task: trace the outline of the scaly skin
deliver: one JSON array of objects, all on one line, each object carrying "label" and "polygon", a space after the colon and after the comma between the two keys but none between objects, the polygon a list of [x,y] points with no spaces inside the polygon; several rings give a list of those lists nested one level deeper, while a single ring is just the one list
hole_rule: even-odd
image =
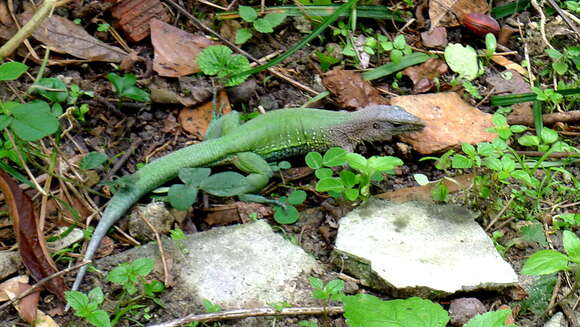
[{"label": "scaly skin", "polygon": [[[130,177],[127,187],[117,192],[109,202],[87,248],[84,259],[91,260],[108,229],[135,203],[145,194],[177,176],[180,169],[187,167],[208,167],[228,163],[228,159],[237,153],[246,152],[256,153],[267,161],[271,161],[297,155],[304,155],[311,151],[323,151],[334,146],[340,146],[351,151],[357,143],[364,142],[389,140],[393,135],[421,130],[424,126],[421,120],[405,111],[401,107],[372,105],[356,112],[330,111],[315,109],[284,109],[272,111],[258,117],[232,130],[226,135],[186,147],[152,162],[146,165]],[[71,289],[78,290],[86,271],[86,266],[82,266]]]}]

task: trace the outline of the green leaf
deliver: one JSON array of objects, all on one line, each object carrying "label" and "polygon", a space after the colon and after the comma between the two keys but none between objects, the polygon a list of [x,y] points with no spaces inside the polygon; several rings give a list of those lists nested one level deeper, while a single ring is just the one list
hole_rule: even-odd
[{"label": "green leaf", "polygon": [[427,176],[423,174],[413,174],[414,179],[416,180],[419,185],[423,186],[428,184],[429,182],[429,180]]},{"label": "green leaf", "polygon": [[202,181],[200,188],[206,192],[216,196],[220,196],[222,197],[238,195],[244,193],[248,186],[248,182],[244,176],[235,172],[228,171],[216,174],[215,174]]},{"label": "green leaf", "polygon": [[521,230],[522,239],[529,242],[537,242],[540,246],[545,247],[548,245],[544,232],[542,224],[538,223],[534,223],[529,225],[523,226]]},{"label": "green leaf", "polygon": [[295,190],[290,193],[287,200],[291,205],[298,205],[302,204],[305,200],[307,196],[306,192],[302,190]]},{"label": "green leaf", "polygon": [[447,202],[448,200],[448,196],[449,192],[447,186],[443,183],[439,182],[436,186],[432,191],[431,194],[434,201],[439,202]]},{"label": "green leaf", "polygon": [[280,224],[292,224],[296,222],[298,220],[299,216],[298,210],[293,206],[287,206],[286,210],[285,208],[284,208],[279,206],[275,206],[274,209],[274,220]]},{"label": "green leaf", "polygon": [[76,311],[81,311],[88,306],[89,300],[88,296],[78,291],[65,291],[65,297],[67,301],[68,304]]},{"label": "green leaf", "polygon": [[311,276],[308,277],[310,285],[314,289],[322,289],[324,286],[324,284],[322,280],[318,278]]},{"label": "green leaf", "polygon": [[552,250],[540,250],[528,258],[524,264],[523,268],[521,273],[527,275],[542,275],[551,274],[563,270],[567,270],[568,264],[568,257],[562,253]]},{"label": "green leaf", "polygon": [[516,168],[516,164],[514,160],[510,157],[506,155],[501,158],[501,160],[502,170],[510,172],[514,170]]},{"label": "green leaf", "polygon": [[95,326],[100,327],[111,327],[111,322],[107,312],[103,310],[98,310],[91,312],[91,314],[86,317],[87,321],[88,321]]},{"label": "green leaf", "polygon": [[333,173],[332,169],[328,168],[320,168],[315,171],[315,176],[319,179],[330,177],[334,174]]},{"label": "green leaf", "polygon": [[526,172],[522,170],[513,170],[510,175],[514,178],[520,181],[529,186],[533,186],[533,184],[531,176]]},{"label": "green leaf", "polygon": [[362,172],[366,171],[367,165],[367,159],[361,155],[356,153],[347,153],[345,157],[346,161],[350,167],[357,170]]},{"label": "green leaf", "polygon": [[248,41],[252,36],[252,34],[250,30],[246,28],[241,28],[236,32],[235,39],[235,43],[238,44],[242,44]]},{"label": "green leaf", "polygon": [[473,161],[464,155],[457,154],[453,156],[452,157],[452,167],[458,169],[463,169],[472,168],[473,166]]},{"label": "green leaf", "polygon": [[178,176],[183,183],[190,185],[188,186],[198,187],[202,181],[210,176],[211,172],[211,168],[183,168],[179,170]]},{"label": "green leaf", "polygon": [[257,12],[254,8],[247,6],[240,5],[239,7],[239,11],[240,17],[244,20],[248,22],[252,22],[255,21],[258,16]]},{"label": "green leaf", "polygon": [[[228,47],[221,45],[217,46],[210,46],[200,52],[197,57],[197,63],[204,74],[212,76],[212,75],[216,75],[220,78],[228,78],[224,86],[232,86],[240,84],[250,75],[243,74],[243,75],[238,74],[250,69],[249,63],[246,57],[239,55],[233,55],[233,52]],[[235,75],[238,77],[232,78],[231,76]]]},{"label": "green leaf", "polygon": [[495,37],[494,34],[490,33],[487,33],[485,37],[486,51],[489,56],[494,54],[496,50],[497,46],[497,42]]},{"label": "green leaf", "polygon": [[319,180],[315,187],[316,191],[321,192],[326,192],[333,191],[340,192],[344,190],[344,185],[340,179],[338,178],[330,177],[328,178],[324,178]]},{"label": "green leaf", "polygon": [[406,45],[406,41],[403,35],[402,34],[398,34],[393,41],[393,47],[396,49],[402,50],[404,49]]},{"label": "green leaf", "polygon": [[451,43],[445,48],[444,55],[445,59],[451,70],[459,74],[463,78],[470,81],[476,78],[479,73],[479,65],[477,57],[477,53],[472,47],[468,46],[464,47],[463,45]]},{"label": "green leaf", "polygon": [[389,63],[370,70],[362,74],[364,80],[368,80],[368,81],[384,77],[404,69],[408,67],[416,65],[424,62],[431,58],[429,55],[420,52],[416,52],[411,54],[403,56],[398,62]]},{"label": "green leaf", "polygon": [[121,97],[125,97],[136,101],[143,102],[150,102],[149,94],[145,91],[141,89],[136,86],[136,76],[132,74],[126,74],[122,77],[114,73],[109,73],[106,77],[112,84],[117,94]]},{"label": "green leaf", "polygon": [[129,271],[128,269],[129,265],[127,264],[121,264],[111,270],[107,275],[107,280],[113,283],[124,286],[128,283],[129,279]]},{"label": "green leaf", "polygon": [[540,144],[540,140],[537,136],[533,135],[525,135],[519,138],[518,137],[518,142],[520,145],[527,146],[537,146]]},{"label": "green leaf", "polygon": [[580,238],[572,232],[566,230],[563,233],[563,242],[564,248],[571,260],[579,264],[580,264]]},{"label": "green leaf", "polygon": [[359,189],[349,188],[351,189],[348,189],[344,190],[344,194],[346,198],[350,201],[355,201],[359,196]]},{"label": "green leaf", "polygon": [[99,304],[103,303],[104,299],[104,295],[101,288],[99,287],[95,287],[97,288],[93,288],[88,294],[88,297],[90,302],[94,302],[98,304]]},{"label": "green leaf", "polygon": [[551,144],[557,141],[558,139],[558,133],[555,131],[546,127],[543,127],[541,131],[541,138],[545,144]]},{"label": "green leaf", "polygon": [[562,75],[566,74],[566,73],[568,70],[568,64],[565,62],[554,62],[553,64],[552,62],[552,67],[557,74]]},{"label": "green leaf", "polygon": [[173,184],[169,189],[168,194],[169,202],[175,209],[184,211],[190,208],[197,199],[197,194],[198,190],[195,186],[180,184]]},{"label": "green leaf", "polygon": [[561,52],[555,49],[554,49],[549,48],[544,51],[549,55],[549,57],[555,61],[562,59],[563,55]]},{"label": "green leaf", "polygon": [[323,165],[323,158],[321,154],[317,152],[310,152],[306,155],[305,159],[306,163],[310,168],[315,169],[321,168]]},{"label": "green leaf", "polygon": [[493,170],[498,171],[502,170],[502,164],[500,160],[498,158],[488,157],[489,158],[484,158],[483,162],[484,166],[488,168]]},{"label": "green leaf", "polygon": [[527,127],[523,125],[512,125],[511,124],[510,129],[513,133],[521,133],[527,130]]},{"label": "green leaf", "polygon": [[25,72],[28,70],[28,66],[19,62],[7,62],[0,65],[0,81],[16,80]]},{"label": "green leaf", "polygon": [[468,323],[463,326],[465,327],[502,327],[506,326],[505,322],[508,317],[511,313],[511,310],[507,309],[502,310],[494,311],[478,315],[472,318]]},{"label": "green leaf", "polygon": [[463,143],[461,144],[462,150],[463,152],[470,157],[476,156],[477,153],[474,146],[468,143]]},{"label": "green leaf", "polygon": [[101,152],[90,152],[82,158],[79,164],[79,168],[83,170],[89,170],[94,169],[100,166],[105,162],[108,160],[108,156],[105,154]]},{"label": "green leaf", "polygon": [[139,276],[146,276],[152,272],[154,267],[154,262],[152,259],[148,258],[141,258],[134,260],[131,264],[132,270]]},{"label": "green leaf", "polygon": [[28,141],[35,141],[56,132],[59,126],[59,120],[51,114],[49,105],[43,101],[33,101],[28,103],[18,105],[12,108],[11,112],[14,118],[10,125],[10,127],[19,138]]},{"label": "green leaf", "polygon": [[[41,88],[34,88],[35,92],[54,103],[62,103],[67,101],[68,95],[68,91],[65,83],[61,80],[57,78],[41,78],[35,85],[41,86]],[[51,91],[46,89],[54,89],[60,91]]]},{"label": "green leaf", "polygon": [[404,164],[402,160],[396,157],[390,156],[384,156],[380,157],[374,156],[368,159],[368,166],[373,169],[377,171],[381,171],[392,170],[396,167]]},{"label": "green leaf", "polygon": [[12,118],[10,116],[6,115],[5,115],[0,114],[0,130],[4,129],[4,128],[8,127],[8,125],[12,122]]},{"label": "green leaf", "polygon": [[322,164],[327,167],[333,167],[343,165],[345,162],[345,156],[348,152],[342,148],[338,147],[334,147],[327,150],[322,159]]},{"label": "green leaf", "polygon": [[274,28],[281,24],[281,23],[286,19],[287,15],[283,13],[270,13],[266,15],[265,15],[263,19],[267,21],[272,28]]},{"label": "green leaf", "polygon": [[339,174],[341,180],[346,188],[350,188],[354,186],[356,183],[356,175],[352,172],[348,170],[342,170]]},{"label": "green leaf", "polygon": [[492,117],[492,123],[497,127],[503,127],[507,125],[507,121],[506,117],[500,114],[494,114]]},{"label": "green leaf", "polygon": [[366,294],[360,294],[353,296],[347,296],[343,297],[344,309],[344,314],[348,327],[373,327],[402,326],[425,327],[445,327],[449,319],[448,314],[439,304],[416,297],[400,300],[383,301],[374,296]]},{"label": "green leaf", "polygon": [[253,23],[253,26],[256,30],[257,31],[261,33],[271,33],[274,31],[272,26],[270,23],[270,22],[263,18],[258,18],[260,19],[256,19]]}]

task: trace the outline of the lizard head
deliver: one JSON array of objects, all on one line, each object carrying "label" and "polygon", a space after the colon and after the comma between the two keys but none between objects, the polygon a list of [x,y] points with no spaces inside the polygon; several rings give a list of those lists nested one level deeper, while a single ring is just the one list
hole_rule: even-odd
[{"label": "lizard head", "polygon": [[399,106],[381,105],[375,105],[373,104],[353,113],[353,118],[351,122],[354,129],[350,131],[352,137],[360,141],[383,141],[390,140],[393,135],[418,131],[422,130],[425,125],[423,121],[417,117],[409,113]]}]

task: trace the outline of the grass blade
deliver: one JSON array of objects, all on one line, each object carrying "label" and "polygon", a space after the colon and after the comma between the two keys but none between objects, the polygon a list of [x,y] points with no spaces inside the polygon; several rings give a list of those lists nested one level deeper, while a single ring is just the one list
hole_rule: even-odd
[{"label": "grass blade", "polygon": [[368,71],[362,74],[364,80],[372,80],[380,78],[391,74],[399,71],[407,67],[422,63],[426,61],[431,57],[425,53],[416,52],[409,55],[407,55],[401,58],[400,62],[396,63],[392,62],[378,67],[374,69]]}]

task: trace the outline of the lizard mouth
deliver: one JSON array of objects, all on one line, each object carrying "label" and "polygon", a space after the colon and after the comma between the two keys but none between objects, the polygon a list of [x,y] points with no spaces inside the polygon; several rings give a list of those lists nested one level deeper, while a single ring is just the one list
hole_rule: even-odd
[{"label": "lizard mouth", "polygon": [[416,122],[412,124],[406,123],[392,123],[393,125],[393,129],[397,134],[413,132],[421,131],[426,126],[422,123],[418,123]]}]

